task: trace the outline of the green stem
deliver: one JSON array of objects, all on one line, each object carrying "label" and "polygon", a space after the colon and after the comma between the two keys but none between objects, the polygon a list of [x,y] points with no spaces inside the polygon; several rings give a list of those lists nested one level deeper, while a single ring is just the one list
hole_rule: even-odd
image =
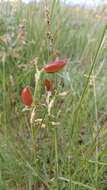
[{"label": "green stem", "polygon": [[57,136],[57,129],[55,127],[54,131],[54,135],[55,147],[55,154],[56,168],[56,179],[57,185],[57,189],[59,189],[58,176],[59,167],[58,162],[58,149]]},{"label": "green stem", "polygon": [[93,70],[95,67],[97,63],[96,61],[101,47],[102,43],[104,39],[105,34],[107,29],[107,23],[104,28],[103,32],[98,45],[94,58],[93,57],[91,68],[89,73],[88,76],[84,89],[81,96],[78,104],[73,114],[73,122],[72,131],[70,132],[72,132],[71,136],[73,136],[74,128],[75,119],[79,116],[78,115],[79,112],[83,101],[86,93],[88,89],[88,86],[92,72],[93,72]]},{"label": "green stem", "polygon": [[99,139],[98,130],[99,132],[98,119],[98,114],[97,105],[96,90],[96,83],[94,74],[94,70],[93,72],[93,89],[94,99],[95,113],[95,132],[97,136],[96,139],[96,158],[95,173],[95,179],[96,185],[97,187],[98,179],[98,165],[99,157],[98,153]]},{"label": "green stem", "polygon": [[6,54],[4,54],[3,57],[2,61],[3,65],[3,107],[4,113],[3,116],[4,114],[3,120],[4,125],[3,123],[4,126],[5,132],[6,135],[6,70],[5,72],[6,67],[5,66]]}]

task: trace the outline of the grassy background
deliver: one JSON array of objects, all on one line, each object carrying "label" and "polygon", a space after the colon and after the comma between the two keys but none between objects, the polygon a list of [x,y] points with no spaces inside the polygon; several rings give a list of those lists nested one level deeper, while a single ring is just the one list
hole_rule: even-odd
[{"label": "grassy background", "polygon": [[[107,28],[106,24],[107,14],[107,10],[106,6],[98,7],[95,10],[77,7],[70,7],[60,4],[58,0],[52,0],[50,1],[41,1],[39,4],[33,3],[26,5],[21,2],[11,4],[2,2],[0,5],[0,190],[89,190],[107,190],[107,123],[107,76],[106,72],[107,68]],[[34,76],[36,71],[33,63],[36,58],[40,69],[47,63],[58,57],[62,59],[66,57],[69,59],[69,64],[60,72],[56,74],[44,74],[41,79],[41,95],[35,115],[35,122],[33,125],[33,137],[29,122],[30,118],[30,111],[22,112],[23,106],[21,102],[20,95],[21,91],[24,86],[29,85],[33,94],[35,85]],[[48,77],[53,81],[53,93],[51,99],[55,98],[50,117],[47,112],[46,96],[43,84],[43,80]],[[42,123],[38,123],[36,119],[42,119]],[[55,97],[55,91],[59,94]]]}]

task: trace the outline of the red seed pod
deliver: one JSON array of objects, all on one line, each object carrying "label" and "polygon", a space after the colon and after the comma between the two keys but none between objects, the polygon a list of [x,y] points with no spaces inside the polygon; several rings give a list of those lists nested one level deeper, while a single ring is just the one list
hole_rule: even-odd
[{"label": "red seed pod", "polygon": [[44,82],[45,89],[47,92],[52,91],[52,81],[48,79],[45,79]]},{"label": "red seed pod", "polygon": [[67,59],[63,60],[58,60],[44,66],[44,71],[47,73],[52,73],[57,72],[64,67],[67,62]]},{"label": "red seed pod", "polygon": [[33,100],[31,92],[29,88],[27,87],[26,87],[22,90],[21,95],[21,99],[24,105],[29,106],[31,106]]}]

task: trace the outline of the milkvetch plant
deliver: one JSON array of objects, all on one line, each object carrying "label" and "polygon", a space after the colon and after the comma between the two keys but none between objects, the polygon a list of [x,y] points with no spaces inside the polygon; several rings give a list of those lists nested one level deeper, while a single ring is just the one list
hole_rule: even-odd
[{"label": "milkvetch plant", "polygon": [[[34,62],[36,68],[35,79],[35,86],[34,93],[33,97],[32,95],[29,88],[27,87],[26,87],[22,90],[21,97],[22,101],[24,105],[30,107],[31,113],[30,121],[31,125],[32,126],[34,122],[35,118],[35,115],[38,105],[40,105],[41,89],[41,84],[42,84],[41,82],[42,74],[49,73],[53,74],[61,70],[67,63],[68,62],[67,59],[63,59],[65,60],[56,60],[50,63],[45,65],[41,70],[39,70],[37,64],[37,60],[35,60],[35,64]],[[53,85],[51,80],[46,78],[45,77],[44,84],[45,90],[47,95],[46,97],[46,101],[48,108],[48,110],[50,110],[50,106],[52,109],[53,103],[51,103],[55,101],[56,94],[54,98],[50,100],[50,96],[52,95],[52,85]],[[50,111],[48,111],[49,112],[50,114]]]}]

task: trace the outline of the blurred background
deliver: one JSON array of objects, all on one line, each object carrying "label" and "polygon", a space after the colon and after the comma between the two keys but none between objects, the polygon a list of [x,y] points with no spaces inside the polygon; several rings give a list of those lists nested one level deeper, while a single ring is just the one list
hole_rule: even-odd
[{"label": "blurred background", "polygon": [[[0,190],[94,190],[107,190],[107,0],[27,0],[0,0]],[[30,109],[25,111],[24,106],[21,101],[21,92],[24,87],[29,86],[33,96],[35,89],[35,72],[36,74],[35,63],[41,70],[46,64],[58,59],[64,59],[68,57],[69,63],[60,72],[52,74],[44,73],[40,81],[40,98],[37,105],[34,122],[32,128],[30,123],[31,113]],[[49,104],[43,82],[46,78],[52,81],[52,94]]]},{"label": "blurred background", "polygon": [[[82,5],[89,6],[95,6],[99,5],[103,3],[106,3],[107,5],[107,0],[60,0],[60,2],[62,2],[66,4],[73,5],[77,5],[78,4],[84,6]],[[22,1],[27,3],[32,2],[36,2],[34,1],[39,2],[40,2],[40,0],[22,0]],[[11,1],[19,1],[17,0],[10,0]],[[5,0],[3,1],[5,1],[9,1],[9,0]],[[0,3],[2,0],[1,0],[0,0]]]}]

